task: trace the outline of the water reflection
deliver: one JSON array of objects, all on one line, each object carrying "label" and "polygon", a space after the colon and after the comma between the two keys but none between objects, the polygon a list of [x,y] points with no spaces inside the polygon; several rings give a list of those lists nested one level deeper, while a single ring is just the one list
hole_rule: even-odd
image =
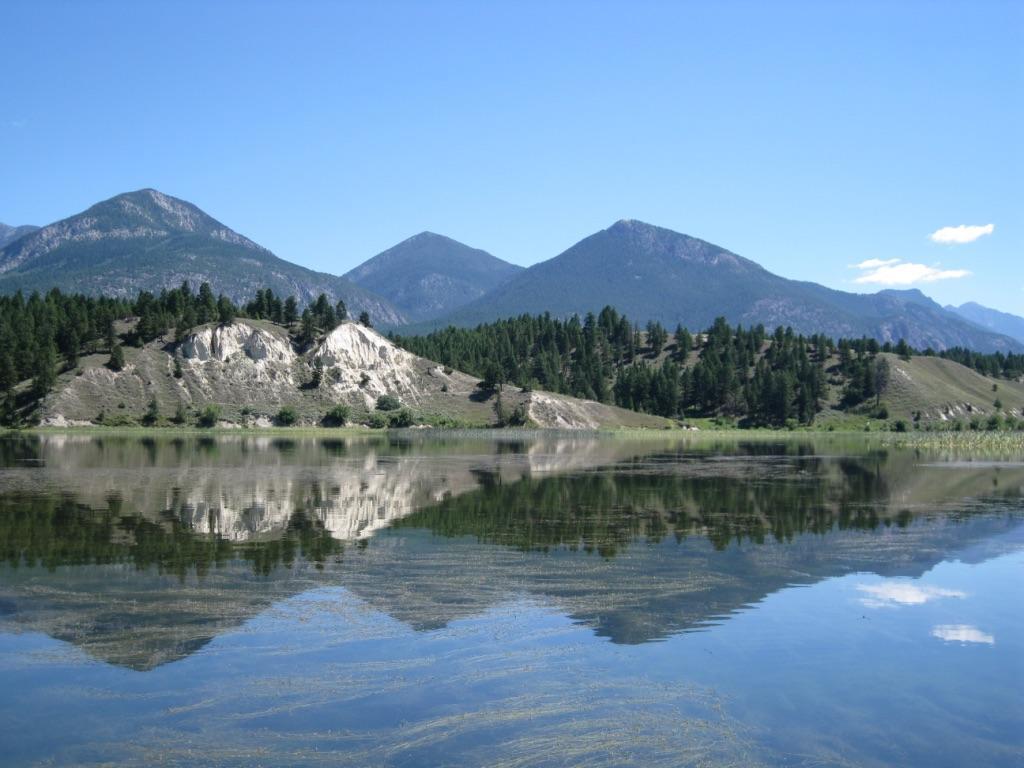
[{"label": "water reflection", "polygon": [[1007,608],[1020,590],[1024,466],[962,462],[841,442],[731,443],[543,437],[410,436],[318,441],[234,437],[147,441],[73,436],[0,440],[0,735],[14,763],[192,763],[197,753],[213,764],[785,765],[1019,765],[1021,619]]},{"label": "water reflection", "polygon": [[983,632],[976,627],[963,624],[955,625],[939,625],[932,629],[932,636],[948,642],[967,643],[977,643],[991,645],[995,645],[995,638],[990,634]]},{"label": "water reflection", "polygon": [[[978,497],[1019,498],[1024,471],[990,467],[924,468],[915,454],[873,451],[831,456],[802,443],[744,443],[708,448],[684,444],[556,437],[525,441],[380,439],[358,440],[198,439],[165,441],[62,436],[0,442],[0,553],[8,566],[0,575],[5,622],[71,641],[107,661],[143,670],[184,656],[275,602],[321,584],[342,584],[370,605],[418,630],[434,629],[482,612],[513,595],[536,595],[615,643],[636,644],[711,625],[780,589],[858,570],[903,577],[919,575],[954,550],[1017,526],[1015,514],[977,514]],[[860,587],[870,606],[917,604],[962,593],[896,581]]]},{"label": "water reflection", "polygon": [[862,592],[868,596],[860,599],[861,605],[872,608],[881,608],[903,606],[923,605],[936,599],[945,598],[966,598],[967,594],[961,590],[949,589],[927,585],[920,585],[904,581],[887,581],[877,584],[858,584],[857,589]]}]

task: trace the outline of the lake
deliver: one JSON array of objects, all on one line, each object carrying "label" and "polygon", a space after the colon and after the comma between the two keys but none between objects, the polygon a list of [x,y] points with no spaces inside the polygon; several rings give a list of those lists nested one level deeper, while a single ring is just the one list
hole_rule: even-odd
[{"label": "lake", "polygon": [[976,456],[889,447],[855,438],[732,439],[591,437],[567,434],[410,434],[330,439],[247,436],[155,438],[86,434],[15,435],[0,439],[0,739],[3,765],[119,765],[846,766],[1021,766],[1024,758],[1024,462],[1013,456]]}]

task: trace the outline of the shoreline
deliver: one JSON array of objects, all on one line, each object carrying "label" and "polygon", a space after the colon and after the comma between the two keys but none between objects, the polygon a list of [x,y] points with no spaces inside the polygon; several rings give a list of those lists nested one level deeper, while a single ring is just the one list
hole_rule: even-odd
[{"label": "shoreline", "polygon": [[33,435],[81,435],[171,438],[175,437],[230,436],[308,437],[317,438],[346,437],[381,437],[389,435],[415,435],[445,437],[514,438],[549,436],[595,437],[641,439],[758,439],[787,440],[831,437],[870,440],[890,445],[897,444],[917,445],[930,444],[1019,446],[1024,452],[1024,430],[979,431],[921,430],[902,432],[880,429],[875,430],[808,428],[787,429],[722,427],[703,429],[688,429],[681,427],[662,429],[635,427],[584,429],[533,427],[449,427],[373,428],[361,425],[334,427],[290,426],[228,427],[166,426],[91,426],[38,426],[0,430],[0,436]]}]

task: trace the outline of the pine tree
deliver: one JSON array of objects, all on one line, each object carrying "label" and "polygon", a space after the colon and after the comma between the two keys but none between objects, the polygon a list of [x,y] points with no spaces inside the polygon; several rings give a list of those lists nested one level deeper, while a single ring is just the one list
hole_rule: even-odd
[{"label": "pine tree", "polygon": [[34,364],[33,393],[38,397],[44,396],[53,386],[56,380],[56,348],[52,341],[47,340],[37,346]]},{"label": "pine tree", "polygon": [[230,324],[235,318],[237,310],[233,303],[223,294],[218,297],[217,305],[218,319],[221,324]]},{"label": "pine tree", "polygon": [[304,346],[310,346],[316,338],[316,328],[314,316],[309,307],[302,311],[299,336],[299,342]]},{"label": "pine tree", "polygon": [[283,322],[287,325],[292,325],[297,321],[299,316],[298,311],[298,304],[296,298],[293,296],[289,296],[285,302],[283,310]]},{"label": "pine tree", "polygon": [[120,371],[124,368],[125,362],[124,353],[122,347],[119,343],[115,343],[111,350],[109,360],[107,364],[108,368],[113,371]]}]

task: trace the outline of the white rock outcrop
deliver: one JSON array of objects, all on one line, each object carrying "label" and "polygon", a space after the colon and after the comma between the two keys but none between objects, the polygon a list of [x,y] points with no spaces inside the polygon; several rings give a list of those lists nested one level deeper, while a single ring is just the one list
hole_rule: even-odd
[{"label": "white rock outcrop", "polygon": [[182,356],[187,360],[227,362],[241,355],[255,362],[268,362],[289,365],[296,360],[296,356],[288,340],[263,329],[257,328],[243,322],[234,322],[230,324],[204,328],[188,337],[181,345]]},{"label": "white rock outcrop", "polygon": [[331,386],[339,395],[361,391],[369,404],[381,395],[391,394],[412,402],[417,402],[421,395],[421,373],[417,368],[420,358],[400,348],[376,331],[354,323],[343,323],[328,334],[324,340],[313,352],[312,362],[320,361],[323,365],[325,386]]}]

